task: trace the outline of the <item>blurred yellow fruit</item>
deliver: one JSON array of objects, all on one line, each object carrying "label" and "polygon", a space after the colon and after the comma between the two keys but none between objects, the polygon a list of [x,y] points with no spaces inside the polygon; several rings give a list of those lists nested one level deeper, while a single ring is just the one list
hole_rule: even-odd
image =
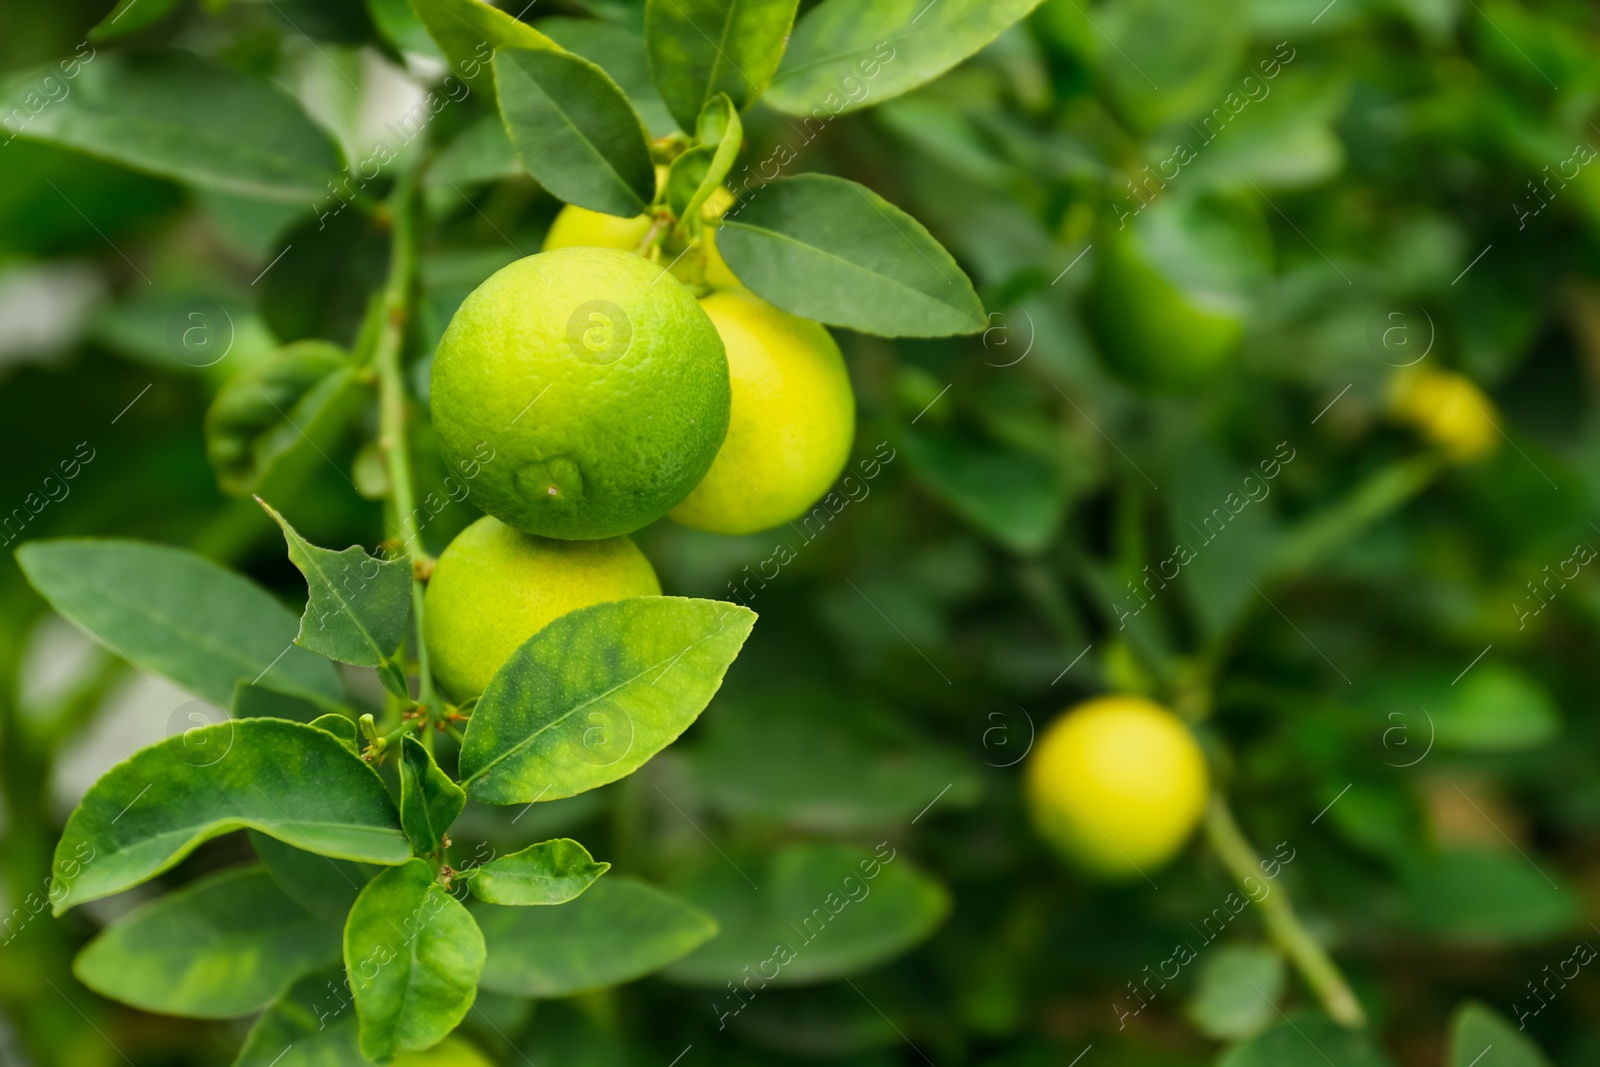
[{"label": "blurred yellow fruit", "polygon": [[429,1049],[421,1052],[402,1052],[392,1062],[392,1067],[494,1067],[494,1063],[467,1041],[451,1036]]},{"label": "blurred yellow fruit", "polygon": [[1165,709],[1141,697],[1120,695],[1090,699],[1067,711],[1043,730],[1024,772],[1028,804],[1039,831],[1068,858],[1090,873],[1110,878],[1133,878],[1169,860],[1182,846],[1203,814],[1209,791],[1209,777],[1203,752],[1185,724]]},{"label": "blurred yellow fruit", "polygon": [[706,284],[714,289],[732,289],[741,288],[742,284],[727,266],[716,246],[715,235],[720,220],[727,210],[737,202],[735,196],[724,187],[719,187],[708,198],[701,211],[702,217],[708,224],[704,231],[704,248],[705,252],[704,275]]},{"label": "blurred yellow fruit", "polygon": [[424,638],[434,672],[447,694],[460,703],[480,695],[498,669],[518,646],[560,615],[592,604],[637,596],[660,595],[660,586],[650,563],[628,537],[581,541],[553,540],[521,533],[486,515],[460,533],[439,557],[425,593]]},{"label": "blurred yellow fruit", "polygon": [[547,232],[543,246],[544,252],[560,248],[588,246],[634,251],[649,229],[650,219],[644,215],[627,218],[596,212],[572,204],[561,209]]},{"label": "blurred yellow fruit", "polygon": [[1388,398],[1389,412],[1396,421],[1413,426],[1422,436],[1441,449],[1452,459],[1465,462],[1482,458],[1494,450],[1499,435],[1494,404],[1473,381],[1456,372],[1416,366],[1404,369],[1392,380]]},{"label": "blurred yellow fruit", "polygon": [[676,521],[700,530],[731,535],[769,529],[798,517],[830,487],[848,459],[854,432],[854,397],[839,348],[822,325],[781,311],[745,291],[722,291],[706,296],[700,303],[722,337],[727,356],[732,397],[728,434],[710,469],[693,491],[668,514]]}]

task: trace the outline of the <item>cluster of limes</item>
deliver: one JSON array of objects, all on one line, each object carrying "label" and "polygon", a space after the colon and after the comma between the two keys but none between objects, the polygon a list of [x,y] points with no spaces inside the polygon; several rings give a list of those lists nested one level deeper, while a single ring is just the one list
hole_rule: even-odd
[{"label": "cluster of limes", "polygon": [[[441,553],[427,586],[424,639],[441,688],[456,702],[474,700],[514,649],[558,616],[592,603],[661,593],[653,567],[627,535],[665,516],[699,530],[734,536],[768,529],[799,517],[823,495],[847,462],[854,431],[854,398],[840,351],[825,327],[774,308],[742,287],[719,258],[709,230],[692,249],[700,266],[692,289],[655,259],[641,255],[661,221],[648,216],[626,219],[568,206],[553,221],[542,252],[505,266],[472,292],[457,310],[436,350],[430,404],[443,458],[453,466],[494,450],[473,483],[473,503],[487,514],[465,530]],[[725,195],[707,209],[714,216],[732,203]]]}]

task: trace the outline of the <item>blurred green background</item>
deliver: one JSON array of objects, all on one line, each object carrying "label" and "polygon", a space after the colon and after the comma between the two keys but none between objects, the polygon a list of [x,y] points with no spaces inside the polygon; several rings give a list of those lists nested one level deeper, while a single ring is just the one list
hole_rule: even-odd
[{"label": "blurred green background", "polygon": [[[1600,543],[1600,167],[1600,10],[1590,3],[1417,0],[1054,0],[931,87],[809,128],[758,105],[746,119],[752,173],[787,145],[793,166],[861,180],[923,221],[971,273],[993,315],[982,337],[897,343],[837,330],[859,398],[855,473],[826,522],[730,540],[660,523],[637,536],[670,594],[743,597],[762,620],[703,722],[633,778],[509,823],[497,812],[467,809],[485,839],[572,832],[621,871],[681,888],[722,918],[722,936],[661,976],[602,993],[536,1003],[488,996],[470,1035],[501,1064],[1055,1064],[1445,1064],[1452,1015],[1473,1000],[1516,1022],[1562,1067],[1600,1063],[1600,982],[1591,968],[1551,983],[1583,943],[1600,943],[1599,583],[1589,562]],[[385,236],[371,215],[184,187],[22,136],[0,123],[0,657],[0,1063],[228,1064],[243,1027],[152,1017],[94,997],[70,976],[71,955],[126,899],[52,918],[34,914],[60,824],[90,780],[134,749],[191,725],[186,694],[140,677],[48,612],[9,555],[29,538],[115,534],[185,545],[246,572],[298,606],[304,587],[261,509],[222,492],[208,459],[203,415],[218,389],[280,343],[316,336],[348,345],[385,266]],[[1098,886],[1067,868],[1032,834],[1018,784],[1031,739],[1066,705],[1107,690],[1147,692],[1196,720],[1243,828],[1264,852],[1293,850],[1279,880],[1373,1014],[1372,1046],[1336,1037],[1248,911],[1135,1015],[1131,991],[1233,888],[1200,841],[1146,883]],[[89,40],[108,4],[68,0],[0,9],[0,66],[8,102],[71,59],[170,46],[273,80],[359,161],[421,95],[434,68],[408,53],[403,10],[388,0],[137,1],[121,41]],[[559,204],[522,173],[483,101],[472,96],[432,120],[414,381],[425,396],[427,357],[457,302],[493,270],[536,249]],[[289,475],[279,507],[317,544],[377,544],[380,506],[361,494],[373,413],[356,409]],[[783,917],[884,841],[897,852],[873,901],[738,1012],[722,983],[769,955]],[[1387,414],[1399,368],[1462,373],[1499,425],[1466,463],[1438,436]],[[647,121],[668,122],[642,76],[639,3],[541,0],[525,19],[598,17],[615,29],[564,28],[630,70]],[[217,842],[161,880],[171,886],[246,854],[243,843]],[[423,532],[432,553],[477,515],[469,501],[445,506]],[[1146,583],[1180,543],[1205,541],[1177,578]],[[1234,508],[1247,475],[1277,460],[1266,494]],[[449,493],[423,433],[421,493]],[[743,875],[774,889],[771,912],[748,911]],[[1223,505],[1233,514],[1212,537],[1198,528]]]}]

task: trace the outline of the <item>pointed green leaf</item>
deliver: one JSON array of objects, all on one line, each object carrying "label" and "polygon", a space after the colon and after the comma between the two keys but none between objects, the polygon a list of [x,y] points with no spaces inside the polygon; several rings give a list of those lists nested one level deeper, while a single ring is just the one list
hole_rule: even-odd
[{"label": "pointed green leaf", "polygon": [[327,196],[326,184],[341,172],[340,153],[292,97],[269,82],[213,63],[187,52],[100,54],[80,64],[68,94],[43,109],[26,105],[44,76],[59,77],[55,68],[22,76],[0,91],[0,114],[20,113],[33,116],[16,132],[23,137],[51,142],[155,175],[260,200],[314,203]]},{"label": "pointed green leaf", "polygon": [[79,903],[118,893],[173,867],[204,841],[241,828],[252,828],[299,848],[340,858],[383,864],[403,863],[411,854],[392,803],[379,776],[331,735],[308,725],[273,719],[243,719],[193,729],[141,750],[109,771],[91,787],[69,819],[56,850],[56,865],[50,893],[57,915]]},{"label": "pointed green leaf", "polygon": [[233,1067],[358,1067],[365,1062],[358,1045],[356,1011],[343,966],[312,973],[296,981],[253,1024]]},{"label": "pointed green leaf", "polygon": [[538,28],[565,49],[601,66],[631,100],[652,137],[665,137],[678,128],[650,77],[643,35],[604,19],[555,16],[538,20]]},{"label": "pointed green leaf", "polygon": [[432,854],[440,848],[442,837],[460,813],[465,803],[465,793],[436,763],[432,756],[415,736],[407,735],[402,739],[400,767],[401,797],[400,807],[401,821],[418,855]]},{"label": "pointed green leaf", "polygon": [[678,737],[705,708],[752,628],[756,615],[746,608],[718,601],[668,597],[640,597],[589,606],[558,618],[519,647],[494,676],[472,714],[460,755],[460,772],[469,795],[484,803],[508,804],[565,798],[625,777]]},{"label": "pointed green leaf", "polygon": [[583,845],[571,839],[561,838],[537,844],[516,853],[499,857],[468,872],[468,885],[473,895],[488,903],[504,905],[555,905],[569,902],[585,892],[611,865],[606,862],[597,862]]},{"label": "pointed green leaf", "polygon": [[709,916],[679,898],[632,879],[613,877],[601,880],[579,898],[557,908],[473,906],[489,950],[482,977],[483,988],[524,996],[555,997],[599,989],[645,976],[700,946],[716,933],[717,925]]},{"label": "pointed green leaf", "polygon": [[294,645],[295,616],[258,585],[190,552],[166,546],[124,540],[64,539],[30,542],[17,549],[16,559],[31,583],[56,610],[92,638],[140,668],[160,673],[181,687],[220,706],[229,704],[240,679],[329,703],[342,701],[342,688],[331,662]]},{"label": "pointed green leaf", "polygon": [[[1450,1049],[1446,1067],[1549,1067],[1549,1062],[1535,1043],[1501,1015],[1481,1003],[1470,1001],[1462,1004],[1453,1015],[1450,1025]],[[1540,1002],[1529,996],[1526,1001],[1530,1006]],[[1527,1013],[1525,1009],[1519,1013],[1519,1020],[1523,1020]],[[1588,959],[1594,959],[1594,951],[1589,949]],[[1564,962],[1572,962],[1575,957],[1570,957]]]},{"label": "pointed green leaf", "polygon": [[725,216],[716,236],[718,249],[739,279],[765,300],[802,317],[877,335],[924,337],[976,333],[986,328],[987,318],[970,281],[948,252],[915,219],[858,183],[827,175],[805,174],[765,184]]},{"label": "pointed green leaf", "polygon": [[868,107],[900,95],[935,78],[988,45],[1006,29],[1028,15],[1042,0],[870,0],[824,0],[797,23],[784,59],[765,96],[769,105],[791,114],[829,116]]},{"label": "pointed green leaf", "polygon": [[[719,862],[681,890],[686,899],[714,916],[721,931],[718,938],[667,969],[667,977],[689,984],[720,986],[746,966],[769,960],[778,973],[762,975],[774,985],[798,985],[830,980],[874,967],[901,955],[931,936],[949,913],[951,899],[945,887],[886,844],[872,847],[826,844],[797,844],[784,847],[765,861],[736,855],[739,868]],[[747,876],[761,888],[753,892]]]},{"label": "pointed green leaf", "polygon": [[719,94],[726,94],[740,110],[749,107],[761,94],[780,64],[799,0],[648,0],[645,12],[645,34],[651,74],[667,106],[683,130],[692,130],[702,109]]},{"label": "pointed green leaf", "polygon": [[559,199],[597,211],[627,217],[641,214],[654,198],[655,178],[644,125],[624,93],[598,65],[553,46],[545,49],[504,49],[497,53],[493,62],[501,111],[509,134],[528,172]]},{"label": "pointed green leaf", "polygon": [[361,892],[347,920],[344,938],[344,958],[359,1017],[361,1051],[370,1060],[384,1062],[403,1050],[423,1050],[437,1043],[458,1025],[472,1005],[485,957],[484,938],[469,912],[439,884],[427,862],[414,859],[381,873]]},{"label": "pointed green leaf", "polygon": [[113,40],[159,22],[177,6],[178,0],[148,0],[141,4],[139,0],[120,0],[116,7],[89,31],[89,39],[96,42]]},{"label": "pointed green leaf", "polygon": [[99,994],[150,1012],[199,1018],[228,1018],[255,1013],[268,1005],[299,976],[340,959],[340,924],[310,914],[284,894],[263,867],[253,865],[215,873],[144,905],[114,922],[79,952],[72,969],[77,978]]},{"label": "pointed green leaf", "polygon": [[670,166],[666,186],[667,203],[680,219],[692,219],[713,193],[721,187],[738,153],[743,136],[742,124],[737,111],[726,94],[719,94],[707,104],[698,121],[698,136],[703,143],[681,154]]},{"label": "pointed green leaf", "polygon": [[247,835],[256,854],[281,890],[304,909],[324,918],[342,924],[361,889],[385,867],[340,859],[301,850],[251,829]]},{"label": "pointed green leaf", "polygon": [[474,80],[488,69],[495,51],[502,48],[540,49],[557,47],[549,37],[509,14],[479,0],[411,0],[413,10],[444,54],[452,69],[461,77],[481,89]]},{"label": "pointed green leaf", "polygon": [[379,561],[357,545],[338,552],[309,544],[274,508],[258,498],[258,502],[279,525],[286,539],[290,559],[306,578],[309,595],[295,643],[335,660],[359,666],[380,667],[394,655],[404,638],[411,605],[411,562],[405,557]]},{"label": "pointed green leaf", "polygon": [[[681,218],[688,218],[691,204],[696,203],[699,191],[707,182],[717,150],[714,145],[698,145],[688,149],[675,158],[669,166],[665,186],[665,200],[675,215]],[[713,183],[708,188],[716,188]]]}]

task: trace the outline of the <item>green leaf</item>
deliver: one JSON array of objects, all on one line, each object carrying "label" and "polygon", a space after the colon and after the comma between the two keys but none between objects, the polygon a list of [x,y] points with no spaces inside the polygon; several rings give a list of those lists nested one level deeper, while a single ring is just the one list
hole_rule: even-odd
[{"label": "green leaf", "polygon": [[597,64],[553,47],[541,49],[506,49],[495,54],[494,66],[501,110],[509,135],[529,173],[559,199],[597,211],[631,218],[643,212],[654,198],[655,178],[643,122],[617,85]]},{"label": "green leaf", "polygon": [[134,910],[105,929],[80,952],[73,964],[74,976],[100,995],[155,1013],[200,1018],[228,1018],[255,1013],[268,1005],[298,977],[339,960],[340,926],[307,912],[283,893],[261,866],[247,866],[212,874]]},{"label": "green leaf", "polygon": [[585,892],[611,865],[606,862],[597,862],[583,845],[571,839],[563,838],[537,844],[512,854],[496,858],[468,872],[470,889],[473,895],[488,903],[503,905],[555,905],[567,903]]},{"label": "green leaf", "polygon": [[23,75],[0,91],[0,114],[19,108],[33,117],[19,132],[22,136],[58,144],[152,174],[257,199],[313,203],[326,195],[326,184],[340,173],[341,159],[335,146],[290,96],[264,80],[222,67],[189,53],[101,54],[82,64],[67,96],[41,109],[27,106],[30,96],[37,96],[42,72]]},{"label": "green leaf", "polygon": [[1204,959],[1199,970],[1197,988],[1186,1006],[1185,1014],[1204,1035],[1216,1040],[1237,1040],[1257,1034],[1278,1019],[1276,1007],[1287,986],[1287,971],[1284,959],[1277,951],[1267,946],[1225,945],[1216,949]]},{"label": "green leaf", "polygon": [[401,821],[417,855],[430,855],[440,849],[443,836],[465,805],[465,792],[436,763],[432,756],[417,738],[409,734],[402,738],[400,768],[401,799],[400,804]]},{"label": "green leaf", "polygon": [[1010,26],[1029,14],[1041,0],[911,0],[824,0],[799,21],[789,42],[788,51],[766,95],[767,102],[779,110],[798,115],[834,115],[867,107],[900,95],[935,78],[985,47]]},{"label": "green leaf", "polygon": [[392,659],[404,638],[411,605],[411,562],[402,556],[386,561],[372,557],[357,545],[338,552],[309,544],[270,504],[257,500],[284,532],[290,559],[306,579],[309,595],[295,643],[337,661],[361,666],[378,667]]},{"label": "green leaf", "polygon": [[1515,852],[1460,850],[1422,856],[1405,872],[1404,887],[1413,927],[1439,940],[1470,946],[1491,946],[1536,943],[1570,929],[1582,918],[1579,902],[1571,891],[1559,888],[1536,864]]},{"label": "green leaf", "polygon": [[[1426,668],[1395,674],[1373,684],[1369,703],[1391,719],[1408,724],[1409,739],[1419,756],[1433,738],[1440,748],[1472,752],[1514,752],[1546,745],[1560,735],[1561,715],[1549,692],[1540,682],[1517,667],[1490,659],[1461,676],[1459,667]],[[1400,762],[1399,756],[1390,756],[1390,762]]]},{"label": "green leaf", "polygon": [[1372,1045],[1370,1037],[1363,1031],[1347,1029],[1324,1017],[1297,1013],[1246,1043],[1232,1048],[1218,1060],[1217,1067],[1390,1067],[1390,1060]]},{"label": "green leaf", "polygon": [[356,1013],[343,966],[312,973],[295,982],[255,1021],[232,1067],[356,1067],[367,1062],[359,1051]]},{"label": "green leaf", "polygon": [[69,819],[58,845],[51,894],[57,915],[77,904],[118,893],[175,866],[203,842],[241,828],[255,829],[298,848],[340,858],[383,864],[403,863],[411,854],[392,803],[378,775],[329,733],[303,724],[271,719],[245,719],[196,728],[144,749],[111,769],[89,789]]},{"label": "green leaf", "polygon": [[650,77],[644,39],[640,34],[604,19],[557,17],[539,19],[538,28],[565,49],[598,65],[614,80],[632,102],[652,137],[667,137],[678,128]]},{"label": "green leaf", "polygon": [[734,106],[725,94],[720,94],[708,103],[698,119],[697,134],[702,143],[679,156],[669,170],[666,186],[667,201],[679,219],[694,219],[711,195],[722,185],[737,155],[743,138],[742,123]]},{"label": "green leaf", "polygon": [[354,754],[360,754],[359,732],[356,722],[347,716],[339,713],[331,713],[314,718],[309,725],[329,733],[338,738],[345,747]]},{"label": "green leaf", "polygon": [[302,850],[251,829],[247,835],[256,854],[280,889],[304,909],[329,920],[342,924],[361,889],[385,868],[375,865],[339,859]]},{"label": "green leaf", "polygon": [[317,702],[297,695],[284,693],[264,685],[253,684],[247,679],[241,679],[236,683],[229,709],[234,719],[257,717],[288,719],[292,721],[310,723],[320,718],[351,720],[343,713],[325,711],[326,702]]},{"label": "green leaf", "polygon": [[342,688],[331,662],[293,645],[295,616],[254,583],[190,552],[165,546],[122,540],[63,539],[31,542],[17,549],[16,559],[31,583],[57,611],[92,638],[140,668],[147,668],[217,705],[228,705],[240,679],[333,705],[342,700]]},{"label": "green leaf", "polygon": [[829,844],[797,844],[784,847],[758,867],[746,857],[739,869],[720,860],[681,890],[686,898],[713,915],[722,931],[718,937],[668,969],[667,977],[690,984],[721,986],[748,964],[773,986],[811,984],[850,975],[896,958],[931,936],[950,911],[948,890],[885,843],[876,848]]},{"label": "green leaf", "polygon": [[726,94],[739,110],[749,107],[761,94],[778,68],[797,8],[799,0],[648,0],[645,11],[645,39],[651,75],[667,106],[683,130],[693,130],[701,112],[718,94]]},{"label": "green leaf", "polygon": [[472,910],[483,930],[489,953],[481,976],[484,988],[522,996],[557,997],[599,989],[640,978],[694,950],[717,932],[715,921],[679,898],[632,879],[613,877],[601,880],[579,898],[558,908],[474,906]]},{"label": "green leaf", "polygon": [[205,414],[206,453],[223,491],[239,497],[254,492],[272,493],[274,487],[299,488],[295,478],[316,465],[328,463],[327,453],[371,392],[361,384],[347,354],[337,346],[321,341],[303,341],[288,345],[232,377],[218,392]]},{"label": "green leaf", "polygon": [[557,47],[549,37],[509,14],[479,0],[411,0],[412,8],[444,54],[451,68],[464,79],[471,83],[488,68],[496,49],[549,49]]},{"label": "green leaf", "polygon": [[403,1050],[423,1050],[436,1044],[458,1025],[472,1005],[485,957],[484,937],[468,911],[438,882],[426,861],[414,859],[379,875],[364,888],[351,911],[345,927],[344,958],[359,1016],[361,1052],[372,1061],[385,1062]]},{"label": "green leaf", "polygon": [[1034,454],[990,448],[962,437],[921,433],[907,429],[899,442],[929,489],[977,527],[1016,552],[1030,554],[1040,551],[1055,538],[1068,502],[1068,491],[1055,467]]},{"label": "green leaf", "polygon": [[989,324],[970,281],[947,251],[913,218],[858,183],[827,175],[809,174],[771,181],[725,215],[716,237],[718,248],[738,278],[763,299],[795,315],[878,335],[923,337],[980,332]]},{"label": "green leaf", "polygon": [[460,755],[460,772],[470,797],[483,803],[510,804],[565,798],[625,777],[678,737],[705,708],[752,628],[756,615],[745,608],[718,601],[668,597],[640,597],[589,606],[558,618],[519,647],[495,675],[473,711]]},{"label": "green leaf", "polygon": [[1445,1067],[1549,1067],[1549,1062],[1535,1043],[1517,1028],[1513,1028],[1505,1018],[1482,1003],[1469,1001],[1460,1005],[1452,1016],[1450,1027],[1450,1050]]},{"label": "green leaf", "polygon": [[160,21],[178,5],[179,0],[120,0],[116,7],[89,31],[89,40],[97,42],[110,41],[130,34]]}]

